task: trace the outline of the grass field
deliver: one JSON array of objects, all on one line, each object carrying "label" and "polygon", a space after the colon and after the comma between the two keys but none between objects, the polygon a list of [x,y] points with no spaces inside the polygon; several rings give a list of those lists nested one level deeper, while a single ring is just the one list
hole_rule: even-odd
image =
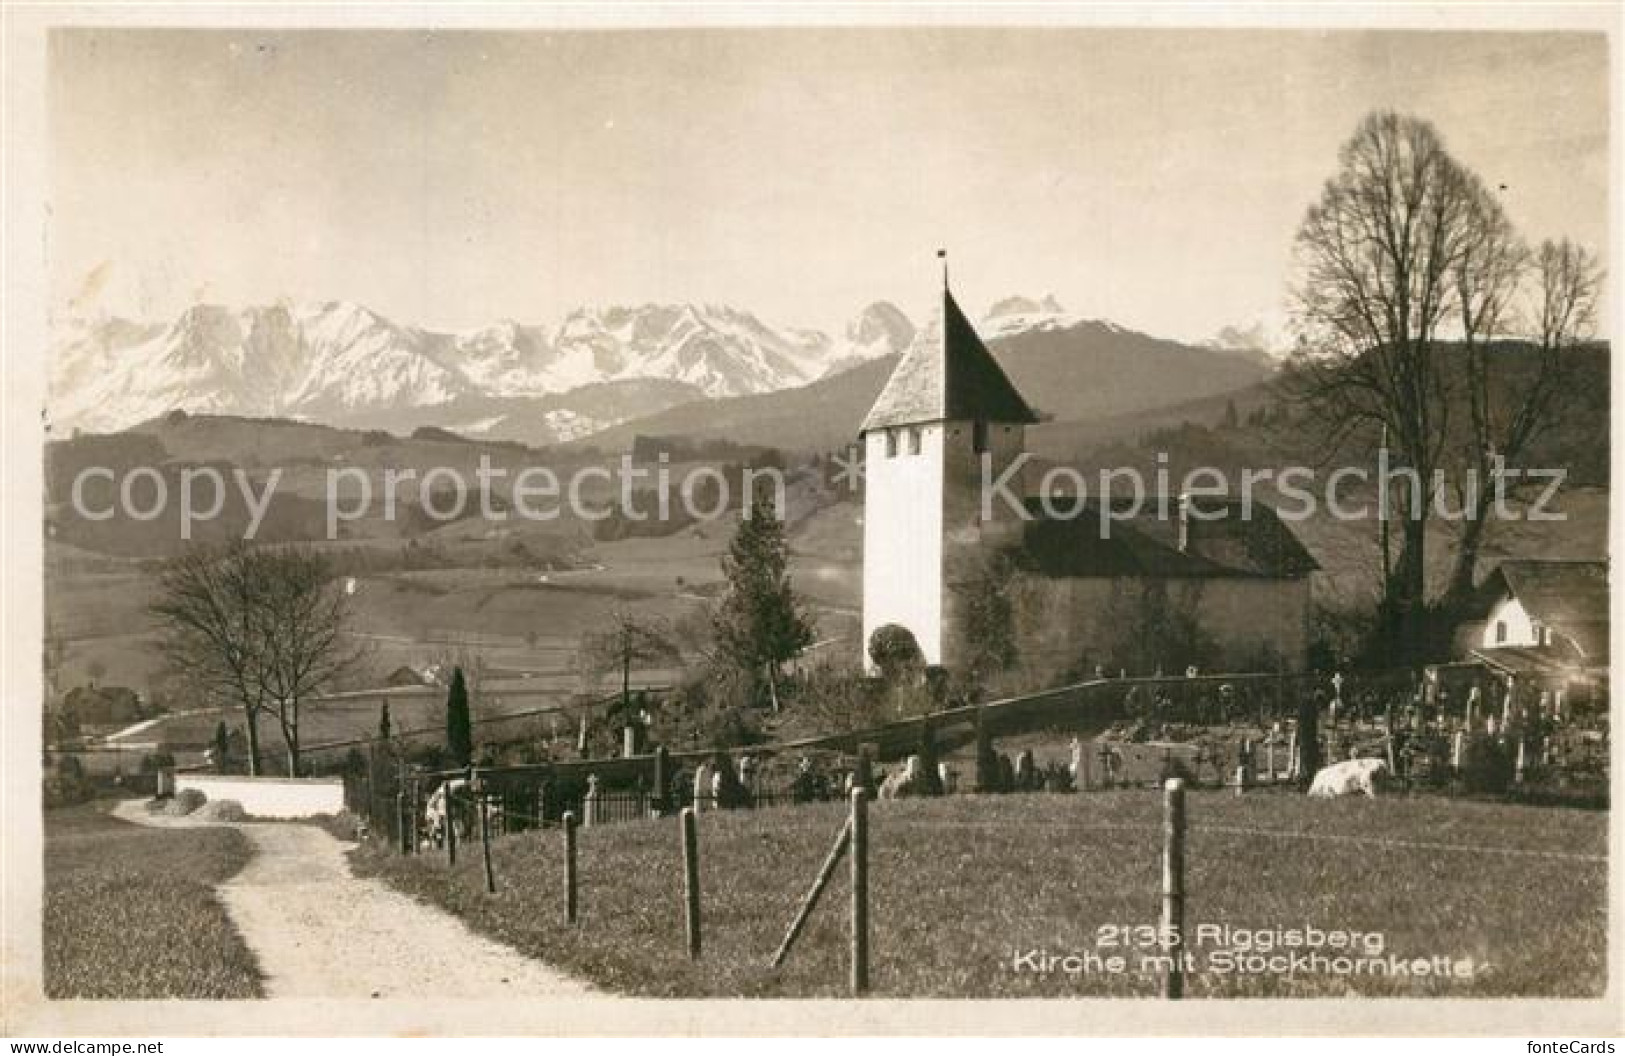
[{"label": "grass field", "polygon": [[[1187,986],[1189,996],[1597,996],[1605,989],[1606,814],[1427,799],[1313,801],[1284,793],[1235,798],[1216,793],[1191,796],[1187,927],[1312,928],[1381,933],[1384,951],[1405,959],[1443,956],[1491,965],[1468,980],[1328,974],[1218,974],[1208,959]],[[785,967],[775,972],[766,965],[842,822],[844,806],[825,806],[702,815],[700,831],[705,953],[691,964],[684,951],[678,833],[675,820],[609,826],[580,832],[582,920],[573,928],[562,921],[560,838],[556,831],[507,836],[493,847],[499,894],[486,896],[476,853],[449,870],[442,856],[399,857],[379,847],[355,852],[356,867],[463,917],[472,927],[616,992],[660,996],[836,996],[844,993],[848,889],[843,865]],[[1156,993],[1157,976],[1136,971],[1140,950],[1103,948],[1101,928],[1155,925],[1158,913],[1160,803],[1155,792],[909,800],[871,805],[872,985],[878,995],[1002,997],[1147,996]],[[1057,954],[1126,953],[1129,968],[1121,973],[1034,972],[1019,958],[1035,949]],[[1234,940],[1198,950],[1204,959]]]},{"label": "grass field", "polygon": [[252,955],[233,928],[212,889],[239,871],[251,855],[243,834],[230,828],[164,830],[141,827],[112,818],[92,807],[46,812],[43,925],[45,990],[49,998],[138,999],[250,998],[262,996],[260,973]]}]

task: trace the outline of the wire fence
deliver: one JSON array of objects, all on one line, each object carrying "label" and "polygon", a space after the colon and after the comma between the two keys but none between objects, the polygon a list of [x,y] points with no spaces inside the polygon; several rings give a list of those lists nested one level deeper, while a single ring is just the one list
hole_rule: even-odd
[{"label": "wire fence", "polygon": [[[1151,787],[1172,776],[1194,787],[1285,785],[1305,781],[1319,763],[1364,756],[1383,758],[1393,779],[1406,791],[1481,793],[1511,787],[1530,802],[1607,803],[1607,694],[1583,702],[1521,691],[1491,677],[1431,679],[1407,670],[1365,673],[1334,681],[1319,675],[1213,675],[1180,678],[1103,679],[1016,698],[945,709],[875,727],[736,750],[657,752],[617,757],[435,771],[412,765],[394,746],[375,743],[351,755],[345,770],[345,803],[369,831],[408,851],[427,840],[444,839],[444,825],[471,833],[483,797],[488,825],[495,835],[559,825],[567,812],[584,825],[619,824],[694,809],[767,809],[840,799],[858,781],[882,789],[885,776],[900,777],[910,756],[932,772],[898,793],[1071,792],[1116,787]],[[1027,750],[1014,759],[991,750],[1001,737],[1073,733],[1071,761],[1038,763]],[[938,757],[976,743],[974,773],[933,764]],[[447,819],[436,837],[431,812],[439,810]],[[433,808],[432,799],[444,787],[445,803]]]}]

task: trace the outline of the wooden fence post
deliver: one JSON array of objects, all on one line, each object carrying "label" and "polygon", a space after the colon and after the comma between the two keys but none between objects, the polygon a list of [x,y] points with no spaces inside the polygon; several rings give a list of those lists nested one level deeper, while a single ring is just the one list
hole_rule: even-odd
[{"label": "wooden fence post", "polygon": [[445,781],[444,812],[444,835],[448,856],[448,865],[455,867],[457,858],[456,809],[455,799],[450,786],[450,778]]},{"label": "wooden fence post", "polygon": [[692,960],[700,956],[702,939],[701,932],[699,870],[695,811],[690,807],[681,810],[680,821],[683,867],[684,873],[685,921],[688,955]]},{"label": "wooden fence post", "polygon": [[867,993],[869,985],[868,870],[867,790],[860,787],[852,789],[850,822],[851,834],[851,967],[850,989],[855,997]]},{"label": "wooden fence post", "polygon": [[668,805],[670,778],[670,761],[669,752],[665,745],[658,745],[654,753],[652,785],[654,793],[652,807],[656,816],[664,816],[668,811]]},{"label": "wooden fence post", "polygon": [[496,893],[496,888],[491,853],[491,846],[488,807],[483,780],[476,786],[471,784],[477,796],[483,861],[485,873],[487,893],[492,894]]},{"label": "wooden fence post", "polygon": [[575,923],[577,919],[577,848],[576,817],[573,812],[565,812],[562,817],[562,825],[564,844],[564,874],[565,918],[568,923]]},{"label": "wooden fence post", "polygon": [[415,778],[411,787],[410,806],[408,818],[408,827],[411,839],[411,854],[416,855],[421,852],[421,833],[424,803],[421,783]]},{"label": "wooden fence post", "polygon": [[1164,785],[1164,820],[1162,941],[1165,955],[1171,959],[1163,981],[1162,996],[1171,1000],[1183,997],[1184,919],[1185,799],[1184,781],[1172,777]]},{"label": "wooden fence post", "polygon": [[583,822],[588,828],[601,823],[604,819],[601,815],[601,793],[597,774],[589,774],[587,781],[587,790],[583,798]]}]

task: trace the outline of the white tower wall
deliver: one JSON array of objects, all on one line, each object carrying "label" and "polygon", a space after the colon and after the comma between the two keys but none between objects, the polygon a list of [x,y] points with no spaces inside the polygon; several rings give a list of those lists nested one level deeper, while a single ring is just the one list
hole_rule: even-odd
[{"label": "white tower wall", "polygon": [[[862,663],[869,669],[868,642],[875,629],[893,622],[912,631],[928,664],[942,663],[943,616],[944,472],[943,427],[938,423],[871,431],[865,435],[865,500],[864,511]],[[913,453],[909,439],[910,429],[919,433],[919,453]],[[895,454],[888,455],[888,432],[894,437]]]}]

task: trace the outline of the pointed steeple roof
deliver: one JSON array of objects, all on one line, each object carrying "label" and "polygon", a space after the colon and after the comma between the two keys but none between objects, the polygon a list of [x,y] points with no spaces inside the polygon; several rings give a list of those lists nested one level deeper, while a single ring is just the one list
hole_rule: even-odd
[{"label": "pointed steeple roof", "polygon": [[903,355],[860,429],[860,433],[894,426],[946,420],[982,420],[1007,423],[1035,423],[1039,420],[992,356],[945,286],[940,305]]}]

